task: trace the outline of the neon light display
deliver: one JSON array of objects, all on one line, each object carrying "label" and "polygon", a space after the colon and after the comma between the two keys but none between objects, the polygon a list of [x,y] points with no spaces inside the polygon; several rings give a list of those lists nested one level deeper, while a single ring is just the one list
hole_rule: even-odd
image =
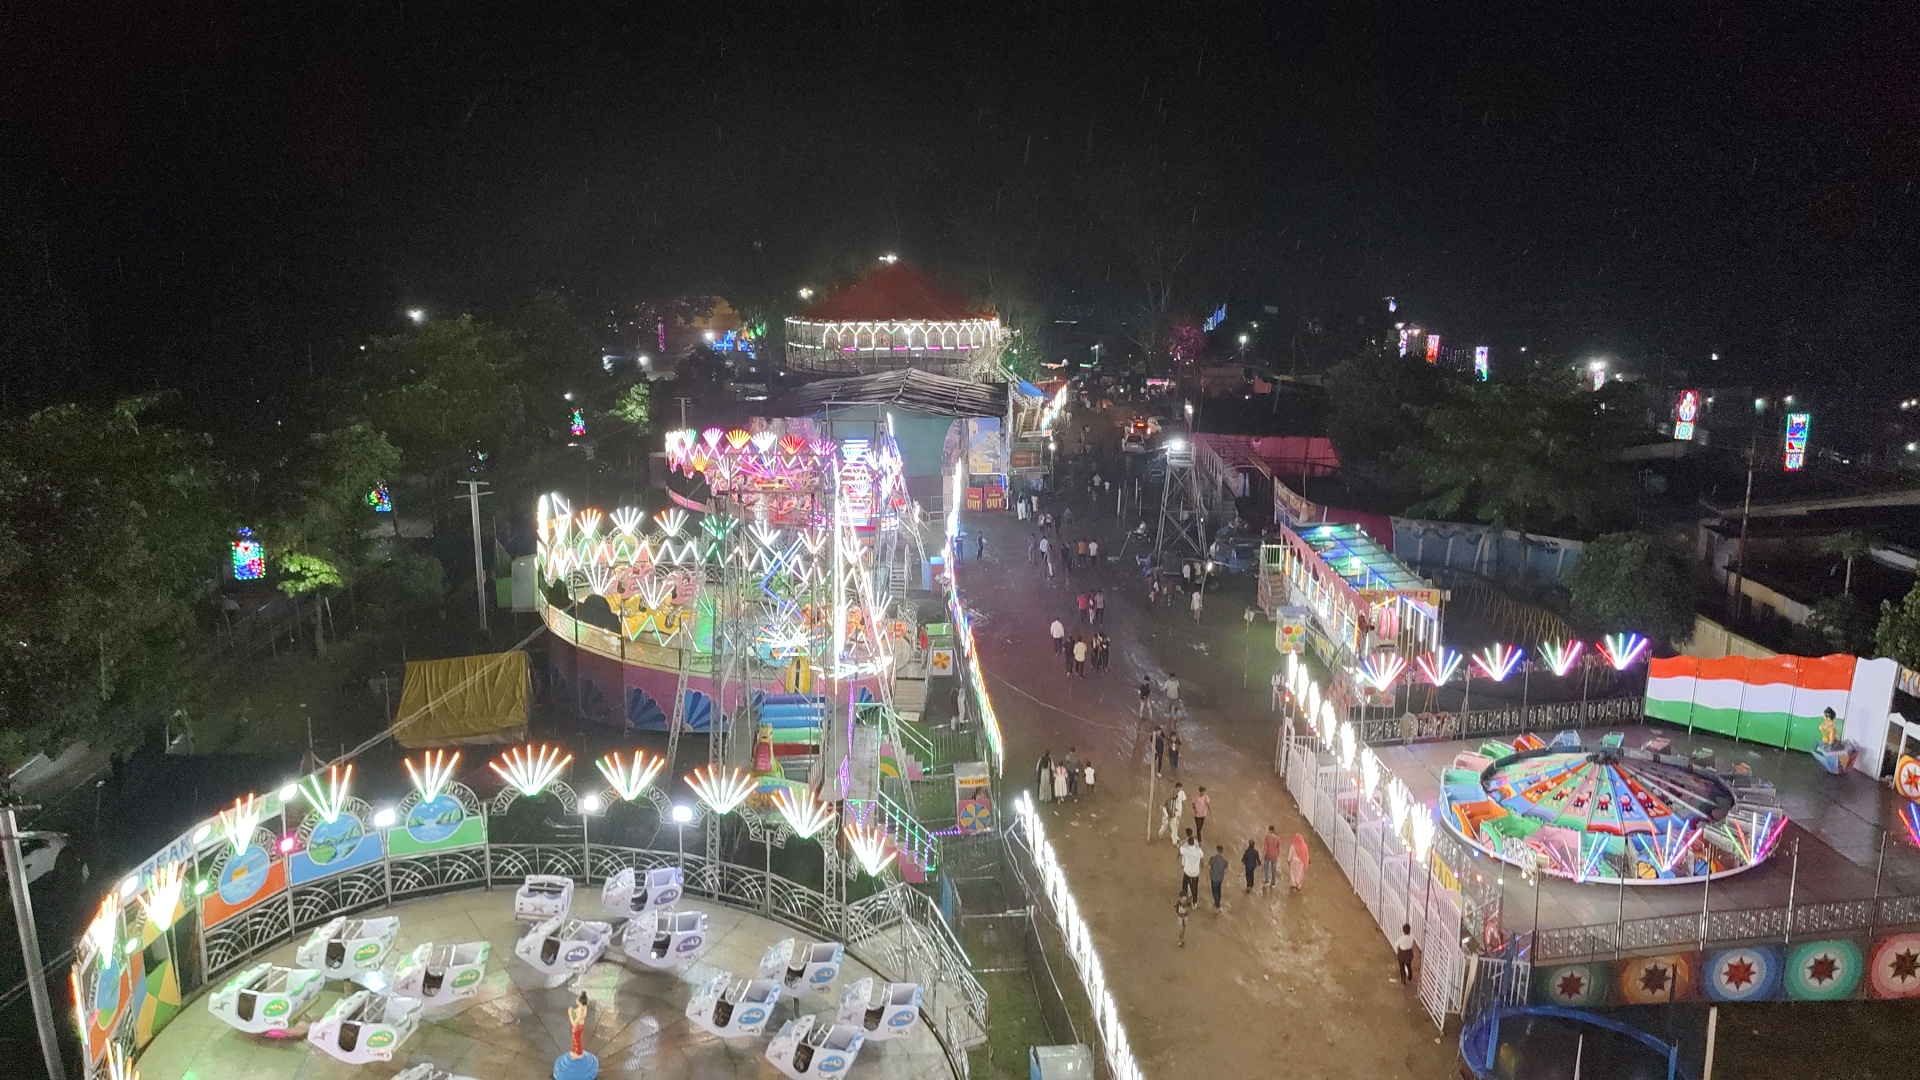
[{"label": "neon light display", "polygon": [[596,765],[614,791],[625,801],[632,802],[641,796],[667,765],[663,757],[636,750],[628,757],[623,758],[618,751],[610,752],[597,760]]},{"label": "neon light display", "polygon": [[1377,691],[1385,693],[1407,668],[1407,661],[1397,653],[1380,653],[1368,657],[1361,663],[1361,672],[1366,681]]},{"label": "neon light display", "polygon": [[1475,377],[1480,381],[1487,381],[1490,376],[1490,367],[1489,346],[1477,346],[1475,349],[1474,368]]},{"label": "neon light display", "polygon": [[1474,664],[1488,677],[1497,682],[1505,680],[1520,663],[1524,656],[1524,650],[1508,644],[1497,644],[1489,646],[1474,656]]},{"label": "neon light display", "polygon": [[185,881],[184,862],[174,861],[161,864],[153,872],[147,892],[140,896],[140,902],[150,923],[157,929],[163,932],[172,926],[182,912],[179,903]]},{"label": "neon light display", "polygon": [[811,790],[803,787],[786,786],[775,789],[772,800],[776,808],[796,834],[805,839],[811,838],[832,822],[834,815],[833,806],[820,800]]},{"label": "neon light display", "polygon": [[264,814],[264,806],[257,796],[251,794],[237,800],[231,809],[221,811],[219,815],[219,828],[232,853],[236,858],[243,854],[251,844],[254,831]]},{"label": "neon light display", "polygon": [[584,418],[584,409],[576,408],[571,411],[569,425],[570,434],[577,437],[585,435],[586,429]]},{"label": "neon light display", "polygon": [[573,755],[556,747],[544,745],[538,746],[519,745],[511,748],[499,758],[489,763],[489,767],[506,782],[526,797],[535,797],[553,783],[572,760]]},{"label": "neon light display", "polygon": [[1565,677],[1578,661],[1584,649],[1584,644],[1576,639],[1563,642],[1551,642],[1541,647],[1540,652],[1553,674],[1558,677]]},{"label": "neon light display", "polygon": [[247,526],[238,530],[239,538],[231,543],[231,558],[233,575],[236,581],[258,580],[265,576],[264,550],[262,545],[253,538],[253,530]]},{"label": "neon light display", "polygon": [[1787,413],[1784,443],[1783,465],[1786,471],[1799,471],[1804,467],[1808,443],[1811,414],[1803,412]]},{"label": "neon light display", "polygon": [[423,755],[421,763],[417,768],[412,758],[404,760],[404,765],[420,802],[432,802],[444,792],[455,775],[461,755],[457,751],[449,755],[443,750],[432,750]]},{"label": "neon light display", "polygon": [[894,860],[897,854],[892,844],[890,835],[876,823],[849,822],[844,828],[843,832],[854,854],[867,874],[877,877]]},{"label": "neon light display", "polygon": [[1420,656],[1415,660],[1415,666],[1421,675],[1430,685],[1438,687],[1447,683],[1458,670],[1463,660],[1462,655],[1458,652],[1444,647],[1436,651]]},{"label": "neon light display", "polygon": [[1690,441],[1695,438],[1697,421],[1699,417],[1701,400],[1699,392],[1693,389],[1687,389],[1680,392],[1675,405],[1675,419],[1673,431],[1673,439],[1683,441]]},{"label": "neon light display", "polygon": [[1441,336],[1436,334],[1428,334],[1426,341],[1426,359],[1429,364],[1437,364],[1440,357],[1441,351]]},{"label": "neon light display", "polygon": [[1650,647],[1649,640],[1635,633],[1619,633],[1606,636],[1595,646],[1606,661],[1618,671],[1624,671],[1644,655]]},{"label": "neon light display", "polygon": [[324,786],[318,773],[307,777],[299,785],[310,806],[329,824],[337,820],[346,807],[353,766],[349,763],[343,771],[337,764],[329,767],[327,779]]},{"label": "neon light display", "polygon": [[851,438],[841,441],[841,462],[838,479],[838,496],[846,524],[855,528],[867,528],[872,524],[874,508],[874,478],[868,462],[870,452],[868,440]]},{"label": "neon light display", "polygon": [[696,768],[686,778],[686,782],[700,800],[716,813],[726,814],[738,807],[754,790],[756,783],[752,775],[737,767],[718,767],[707,765]]},{"label": "neon light display", "polygon": [[383,479],[377,482],[367,497],[367,502],[375,512],[384,513],[391,513],[393,508],[390,493],[386,483]]}]

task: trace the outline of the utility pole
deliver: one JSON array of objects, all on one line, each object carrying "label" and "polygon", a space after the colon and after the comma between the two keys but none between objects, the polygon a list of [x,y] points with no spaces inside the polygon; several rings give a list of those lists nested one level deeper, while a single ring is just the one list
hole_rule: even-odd
[{"label": "utility pole", "polygon": [[687,397],[678,397],[674,399],[678,404],[680,412],[680,426],[683,430],[688,426],[687,415],[687,408],[691,399]]},{"label": "utility pole", "polygon": [[1730,616],[1737,625],[1742,611],[1742,595],[1745,551],[1747,539],[1754,479],[1757,461],[1758,436],[1765,419],[1768,402],[1762,398],[1757,398],[1755,402],[1756,417],[1751,437],[1740,533],[1736,549],[1735,566],[1731,579]]},{"label": "utility pole", "polygon": [[24,835],[19,834],[16,811],[39,808],[35,806],[0,806],[0,849],[4,849],[4,860],[29,991],[44,1062],[51,1080],[64,1080],[65,1076],[35,923],[29,886],[20,842]]},{"label": "utility pole", "polygon": [[467,487],[468,493],[473,540],[474,568],[476,588],[476,598],[479,629],[485,634],[488,630],[484,561],[480,522],[479,499],[492,492],[481,492],[480,488],[488,486],[486,482],[474,480],[461,481]]}]

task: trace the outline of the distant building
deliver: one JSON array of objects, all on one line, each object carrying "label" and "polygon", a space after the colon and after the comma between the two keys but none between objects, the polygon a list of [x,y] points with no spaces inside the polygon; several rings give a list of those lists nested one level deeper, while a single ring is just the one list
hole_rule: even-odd
[{"label": "distant building", "polygon": [[1005,342],[1005,331],[995,314],[942,285],[909,263],[895,261],[882,264],[855,282],[832,293],[797,316],[785,320],[788,370],[802,376],[848,376],[911,369],[972,381],[992,380]]}]

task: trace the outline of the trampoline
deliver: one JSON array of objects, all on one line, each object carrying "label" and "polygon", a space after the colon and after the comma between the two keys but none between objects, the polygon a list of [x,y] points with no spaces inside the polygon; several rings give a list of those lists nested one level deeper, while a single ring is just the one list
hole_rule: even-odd
[{"label": "trampoline", "polygon": [[1679,1068],[1677,1046],[1599,1014],[1552,1006],[1532,1006],[1501,1009],[1464,1028],[1460,1038],[1461,1062],[1475,1080],[1571,1080],[1576,1077],[1612,1080],[1685,1080],[1693,1075]]},{"label": "trampoline", "polygon": [[1713,772],[1673,756],[1620,747],[1617,735],[1590,750],[1571,732],[1561,732],[1551,745],[1532,735],[1462,753],[1443,775],[1443,815],[1450,828],[1477,849],[1510,863],[1573,880],[1652,885],[1696,882],[1745,870],[1767,858],[1786,820],[1777,810],[1742,806],[1732,788]]}]

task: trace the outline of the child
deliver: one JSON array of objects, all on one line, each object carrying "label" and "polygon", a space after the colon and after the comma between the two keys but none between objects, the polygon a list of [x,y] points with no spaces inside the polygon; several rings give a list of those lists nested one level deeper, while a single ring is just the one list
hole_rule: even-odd
[{"label": "child", "polygon": [[1089,798],[1093,795],[1095,780],[1095,768],[1090,758],[1082,768],[1082,780],[1085,795]]},{"label": "child", "polygon": [[1183,890],[1176,901],[1175,912],[1179,928],[1178,947],[1184,947],[1184,940],[1192,904],[1188,901],[1187,893]]}]

